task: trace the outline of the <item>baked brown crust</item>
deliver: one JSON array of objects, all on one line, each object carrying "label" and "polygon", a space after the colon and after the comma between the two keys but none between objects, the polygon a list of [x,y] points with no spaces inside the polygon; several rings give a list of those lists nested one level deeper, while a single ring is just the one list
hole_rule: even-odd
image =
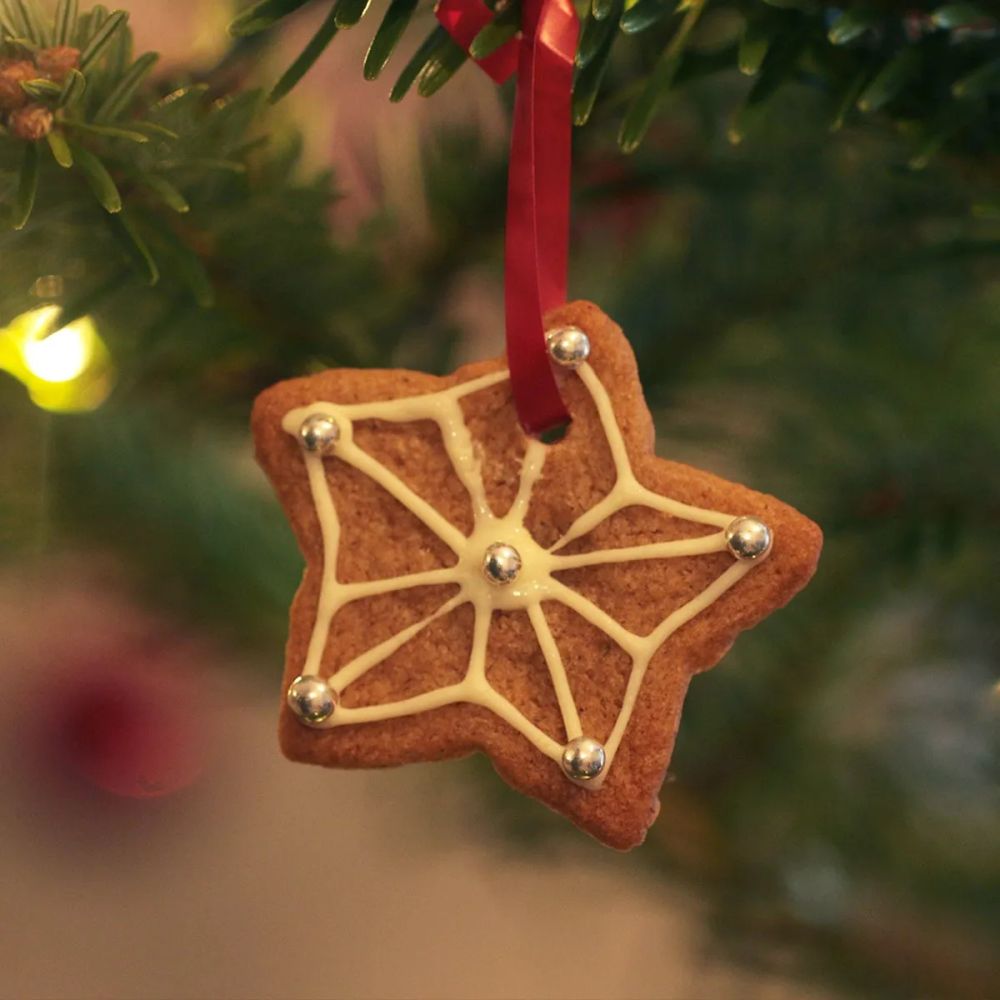
[{"label": "baked brown crust", "polygon": [[[716,664],[738,635],[790,600],[813,576],[821,546],[821,531],[808,518],[772,497],[653,454],[653,425],[643,397],[633,354],[620,329],[591,303],[574,302],[551,313],[546,326],[573,324],[585,329],[593,345],[589,362],[610,396],[636,478],[648,489],[694,506],[758,517],[771,527],[775,540],[769,557],[669,638],[652,658],[614,764],[599,789],[574,785],[552,761],[485,707],[457,703],[408,717],[324,729],[306,728],[282,701],[279,731],[282,750],[292,760],[339,767],[374,767],[459,757],[481,749],[509,784],[555,809],[608,845],[624,850],[641,843],[658,810],[658,795],[672,751],[685,692],[691,676]],[[322,536],[297,441],[281,427],[287,411],[322,400],[350,404],[431,393],[506,367],[501,357],[439,377],[403,370],[334,370],[277,384],[259,395],[251,417],[257,455],[291,521],[307,565],[292,607],[283,690],[300,671],[311,635],[323,572]],[[455,555],[428,528],[372,480],[335,457],[325,462],[326,480],[343,526],[336,574],[341,582],[372,580],[455,564]],[[564,439],[548,447],[542,478],[535,487],[525,523],[539,544],[548,547],[614,486],[616,471],[594,403],[578,376],[560,371],[560,389],[574,419]],[[647,635],[666,616],[704,590],[734,562],[727,552],[595,566],[562,571],[557,576],[636,634]],[[439,619],[343,692],[342,704],[353,707],[399,700],[461,680],[468,662],[474,613],[468,604]],[[585,734],[606,738],[619,712],[632,661],[608,636],[562,604],[546,600],[544,610],[564,663]],[[437,425],[429,420],[403,424],[374,420],[356,422],[353,439],[466,534],[474,523],[469,497],[447,459]],[[487,676],[491,684],[545,732],[563,739],[562,719],[546,665],[525,611],[494,611],[487,652]],[[320,671],[323,677],[440,606],[458,587],[439,585],[362,599],[342,607],[333,620]],[[462,399],[466,423],[480,451],[482,476],[491,507],[499,515],[509,507],[517,490],[525,446],[506,380]],[[560,551],[567,553],[640,545],[710,533],[717,530],[640,507],[627,507]]]}]

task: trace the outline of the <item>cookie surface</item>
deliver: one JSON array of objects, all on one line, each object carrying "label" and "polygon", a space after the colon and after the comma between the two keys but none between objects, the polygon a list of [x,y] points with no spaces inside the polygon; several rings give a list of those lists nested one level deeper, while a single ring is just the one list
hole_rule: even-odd
[{"label": "cookie surface", "polygon": [[[721,658],[737,636],[789,600],[813,574],[821,545],[821,532],[809,519],[771,497],[653,455],[653,430],[630,347],[619,329],[592,304],[574,302],[548,316],[548,328],[575,324],[591,339],[590,361],[577,371],[559,371],[560,390],[573,418],[565,437],[549,446],[526,438],[519,427],[502,358],[463,367],[445,378],[407,371],[337,370],[280,383],[259,395],[252,419],[257,455],[285,508],[306,559],[306,571],[291,610],[284,690],[300,675],[323,678],[337,699],[333,713],[308,726],[283,700],[280,723],[281,748],[290,759],[339,767],[385,766],[486,752],[505,781],[555,809],[607,844],[622,849],[639,844],[654,819],[688,681]],[[757,519],[770,529],[771,546],[760,559],[735,559],[726,530],[741,515]],[[594,779],[570,780],[563,764],[564,747],[578,736],[598,741],[603,765]],[[316,415],[334,423],[336,436],[325,454],[303,447],[302,422]],[[496,544],[512,547],[517,560],[498,564],[515,575],[505,583],[483,571],[487,551]]]}]

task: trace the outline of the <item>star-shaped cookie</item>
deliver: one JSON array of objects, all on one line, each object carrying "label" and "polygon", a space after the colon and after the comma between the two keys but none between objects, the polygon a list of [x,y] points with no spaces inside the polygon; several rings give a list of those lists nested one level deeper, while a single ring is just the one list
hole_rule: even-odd
[{"label": "star-shaped cookie", "polygon": [[563,439],[547,444],[526,437],[518,424],[503,358],[465,366],[446,378],[408,371],[334,370],[277,384],[257,398],[252,421],[258,457],[287,513],[306,559],[305,574],[292,606],[280,725],[281,747],[292,760],[344,767],[386,766],[486,752],[506,782],[545,803],[611,846],[624,849],[640,844],[654,819],[689,679],[718,662],[738,635],[787,602],[812,577],[821,547],[821,532],[810,520],[776,499],[653,454],[654,433],[630,347],[619,329],[596,306],[579,301],[546,318],[561,389],[573,420]]}]

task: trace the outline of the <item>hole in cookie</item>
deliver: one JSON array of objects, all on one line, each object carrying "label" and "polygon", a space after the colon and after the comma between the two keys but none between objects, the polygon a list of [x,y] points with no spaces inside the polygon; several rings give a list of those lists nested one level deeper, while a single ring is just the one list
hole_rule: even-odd
[{"label": "hole in cookie", "polygon": [[547,445],[553,445],[563,440],[568,432],[572,421],[568,420],[539,433],[538,437],[541,442]]}]

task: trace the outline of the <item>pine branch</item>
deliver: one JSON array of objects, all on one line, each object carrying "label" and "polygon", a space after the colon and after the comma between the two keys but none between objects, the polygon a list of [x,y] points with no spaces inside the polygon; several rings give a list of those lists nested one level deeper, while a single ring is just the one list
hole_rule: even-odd
[{"label": "pine branch", "polygon": [[[94,309],[103,310],[123,290],[136,294],[135,280],[148,287],[133,306],[135,343],[142,344],[142,317],[159,312],[159,297],[148,286],[162,285],[162,296],[207,308],[231,287],[236,248],[227,239],[227,231],[243,226],[250,244],[258,231],[273,241],[276,228],[296,231],[287,258],[304,274],[316,276],[307,291],[300,280],[288,282],[312,305],[325,293],[322,270],[338,257],[326,222],[332,192],[327,178],[302,185],[291,176],[298,153],[263,141],[258,129],[267,104],[258,92],[211,100],[204,85],[186,86],[159,98],[148,81],[157,56],[149,52],[134,59],[126,14],[97,7],[82,15],[70,0],[58,4],[51,19],[43,21],[40,8],[30,25],[21,14],[35,0],[0,0],[0,25],[5,35],[0,72],[0,105],[5,126],[0,132],[0,206],[18,237],[0,232],[5,281],[0,284],[0,319],[5,320],[31,306],[29,291],[39,274],[58,274],[67,291],[61,300],[64,321]],[[273,336],[289,325],[289,338],[313,350],[339,343],[333,331],[308,322],[306,338],[286,316],[272,315]],[[274,309],[274,302],[241,310],[257,324]],[[269,247],[258,245],[253,267],[260,270],[269,260]],[[291,225],[286,218],[305,197],[309,209]],[[358,352],[342,344],[341,361],[358,363]],[[70,46],[43,47],[48,39],[69,39]],[[25,120],[37,126],[34,134],[23,135]]]},{"label": "pine branch", "polygon": [[[989,7],[971,2],[931,4],[923,11],[859,0],[834,4],[808,0],[639,0],[595,0],[583,21],[577,58],[574,117],[577,126],[587,123],[595,106],[625,107],[617,141],[625,153],[637,148],[668,95],[705,69],[705,53],[725,52],[727,57],[712,61],[711,73],[736,68],[754,81],[747,100],[736,115],[731,135],[739,141],[775,92],[788,82],[805,80],[829,96],[831,121],[838,129],[848,118],[874,118],[916,136],[915,166],[920,167],[943,146],[999,147],[995,95],[1000,92],[1000,21]],[[429,97],[447,83],[467,60],[436,25],[400,72],[392,91],[392,100],[401,99],[416,81],[420,95]],[[295,85],[339,31],[358,23],[370,7],[364,0],[332,0],[325,25],[277,85],[272,98],[279,99]],[[384,70],[400,40],[414,22],[417,0],[392,0],[365,59],[364,75],[372,80]],[[230,32],[240,37],[266,31],[302,9],[305,0],[260,0],[234,20]],[[474,58],[483,58],[514,35],[519,19],[519,3],[496,3],[494,19],[471,44]],[[606,72],[613,62],[617,68],[610,86],[605,84]],[[616,55],[628,52],[628,65]]]},{"label": "pine branch", "polygon": [[[131,157],[118,141],[147,142],[147,136],[141,131],[142,119],[132,114],[138,92],[158,57],[149,53],[131,62],[131,40],[125,11],[108,12],[100,6],[81,16],[74,1],[60,0],[50,16],[36,0],[4,0],[0,5],[0,37],[4,59],[0,64],[0,115],[5,126],[4,146],[22,146],[25,165],[38,162],[40,141],[45,140],[52,158],[62,169],[80,173],[103,208],[110,213],[121,211],[121,200],[111,174]],[[23,190],[9,218],[15,228],[22,228],[28,221],[35,199],[24,198]]]}]

